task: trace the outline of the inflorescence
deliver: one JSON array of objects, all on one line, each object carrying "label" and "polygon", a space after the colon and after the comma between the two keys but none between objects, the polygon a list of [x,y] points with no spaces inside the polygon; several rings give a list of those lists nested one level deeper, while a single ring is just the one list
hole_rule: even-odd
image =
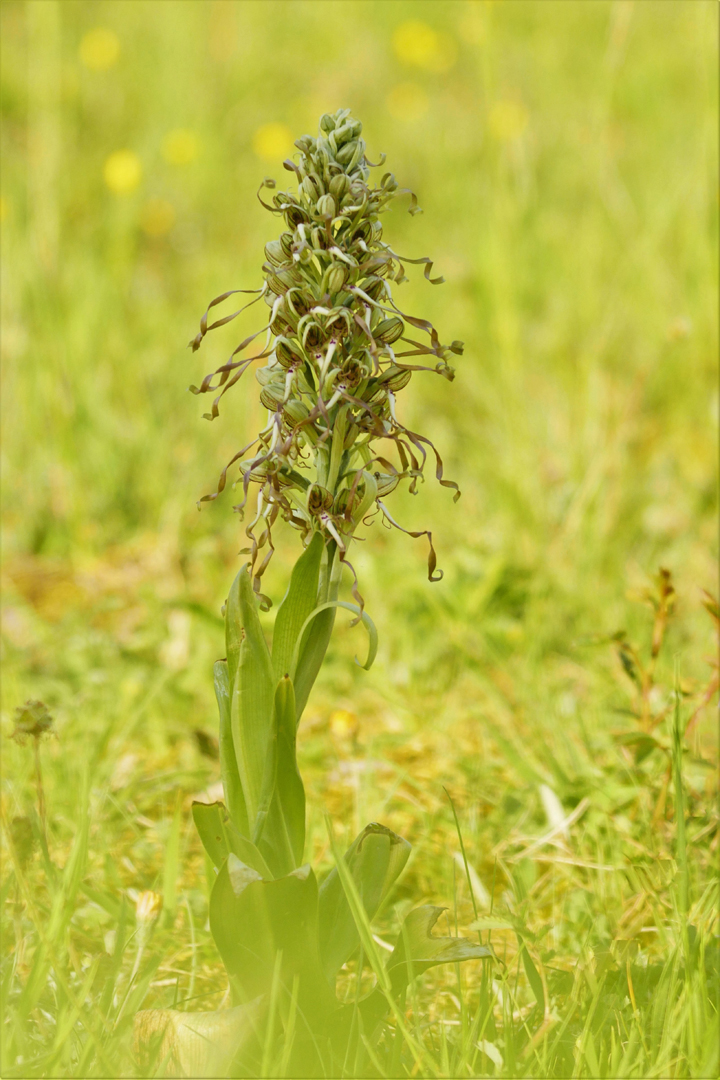
[{"label": "inflorescence", "polygon": [[[454,379],[448,356],[463,354],[462,341],[443,346],[431,322],[404,314],[394,303],[390,284],[406,281],[403,263],[424,264],[425,277],[434,285],[444,280],[432,277],[430,259],[402,259],[382,239],[380,216],[399,194],[411,194],[410,214],[419,212],[416,198],[386,171],[377,187],[369,185],[371,163],[366,159],[361,123],[342,110],[321,118],[318,139],[306,135],[296,141],[300,161],[285,160],[284,167],[297,175],[297,193],[277,192],[269,205],[259,193],[276,185],[266,178],[257,194],[263,206],[285,220],[285,232],[265,246],[264,283],[260,290],[233,290],[213,299],[201,321],[199,333],[189,345],[197,351],[206,333],[229,322],[262,298],[271,311],[266,325],[240,343],[227,362],[190,390],[195,394],[216,393],[208,419],[217,418],[219,401],[255,360],[267,361],[256,372],[262,404],[268,409],[268,424],[257,437],[234,456],[222,473],[215,493],[200,501],[214,500],[224,489],[229,468],[239,461],[243,499],[234,509],[244,517],[252,483],[259,487],[255,509],[246,528],[255,592],[273,554],[272,527],[279,516],[301,531],[306,543],[316,531],[335,544],[344,564],[355,529],[371,513],[379,509],[387,523],[399,528],[382,501],[405,477],[413,494],[432,450],[438,482],[460,494],[457,484],[443,478],[442,460],[429,439],[405,427],[397,417],[396,394],[408,384],[414,371],[429,370]],[[235,312],[208,325],[209,310],[236,293],[254,293],[256,298]],[[408,533],[429,538],[429,580],[440,580],[430,531]],[[255,340],[266,331],[265,346],[253,355],[244,355]],[[396,464],[388,459],[381,443],[396,445]],[[436,361],[431,367],[407,361],[427,356]],[[416,330],[429,341],[406,336]],[[362,606],[355,578],[354,593]]]}]

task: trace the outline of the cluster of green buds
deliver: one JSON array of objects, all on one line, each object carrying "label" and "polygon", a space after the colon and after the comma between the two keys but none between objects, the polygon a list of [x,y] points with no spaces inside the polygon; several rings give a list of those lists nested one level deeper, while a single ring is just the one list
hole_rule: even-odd
[{"label": "cluster of green buds", "polygon": [[[261,402],[268,409],[268,423],[256,439],[237,453],[222,472],[216,492],[200,501],[214,500],[226,486],[228,469],[239,461],[243,498],[234,509],[250,518],[246,528],[255,591],[273,553],[272,527],[279,516],[301,531],[306,542],[319,531],[347,566],[348,545],[361,521],[376,511],[399,529],[382,500],[405,478],[414,493],[432,451],[437,479],[459,496],[457,485],[443,477],[443,463],[430,439],[405,427],[397,416],[396,397],[417,370],[431,370],[451,380],[455,375],[448,358],[463,351],[462,341],[443,346],[431,322],[404,314],[394,303],[390,284],[406,280],[403,262],[424,265],[425,277],[434,285],[444,279],[431,277],[431,260],[402,258],[383,241],[380,216],[398,194],[411,194],[411,213],[418,212],[416,197],[386,172],[376,187],[369,184],[371,163],[366,158],[361,124],[346,109],[321,117],[318,137],[304,136],[294,143],[300,153],[283,165],[297,177],[297,192],[276,192],[270,204],[261,198],[262,189],[275,189],[275,181],[265,178],[258,193],[262,205],[284,220],[284,232],[265,246],[264,283],[260,290],[234,290],[212,300],[190,347],[197,351],[207,331],[228,323],[261,298],[270,310],[267,325],[240,343],[228,360],[191,392],[216,394],[208,419],[216,418],[220,399],[255,361],[266,362],[256,370]],[[237,292],[255,293],[255,298],[232,314],[208,324],[209,310]],[[408,533],[429,538],[429,579],[439,580],[430,531]],[[247,356],[251,344],[265,332],[264,346]],[[258,488],[256,505],[247,511],[251,484]],[[407,336],[414,330],[427,341]],[[431,363],[418,364],[416,358],[429,358]],[[394,443],[394,463],[387,455]]]}]

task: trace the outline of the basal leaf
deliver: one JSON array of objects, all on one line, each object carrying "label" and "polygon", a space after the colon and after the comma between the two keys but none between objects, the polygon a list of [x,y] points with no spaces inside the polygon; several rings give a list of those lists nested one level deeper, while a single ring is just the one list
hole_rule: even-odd
[{"label": "basal leaf", "polygon": [[242,1051],[245,1057],[250,1049],[255,1049],[258,1030],[267,1012],[267,999],[259,998],[246,1004],[223,1010],[203,1012],[193,1012],[165,1009],[150,1009],[137,1012],[134,1019],[134,1045],[143,1075],[157,1075],[156,1070],[161,1061],[166,1063],[163,1075],[194,1077],[223,1077],[234,1074],[232,1067],[233,1059]]},{"label": "basal leaf", "polygon": [[[378,823],[370,823],[359,835],[344,856],[368,918],[374,917],[388,892],[399,876],[407,861],[411,848],[407,841]],[[320,933],[321,956],[326,977],[331,980],[359,943],[360,937],[336,866],[324,880],[319,891]]]},{"label": "basal leaf", "polygon": [[222,781],[229,814],[236,827],[243,836],[248,834],[247,816],[232,735],[231,718],[231,696],[228,664],[227,660],[218,660],[214,665],[214,684],[219,713],[219,752]]},{"label": "basal leaf", "polygon": [[220,871],[210,898],[210,927],[231,981],[236,1000],[241,1003],[270,992],[278,953],[281,953],[281,981],[287,995],[292,994],[294,979],[299,981],[299,1003],[304,1014],[316,1017],[335,1009],[338,1004],[322,972],[318,944],[318,895],[316,879],[308,864],[284,877],[273,881],[258,880],[231,854]]},{"label": "basal leaf", "polygon": [[437,937],[432,934],[432,930],[441,914],[446,909],[430,905],[423,905],[410,912],[405,919],[394,950],[387,962],[387,969],[390,974],[394,993],[399,994],[407,985],[410,980],[437,964],[462,962],[467,960],[493,958],[494,954],[491,948],[460,937]]},{"label": "basal leaf", "polygon": [[308,616],[317,605],[321,559],[323,554],[323,540],[320,533],[316,533],[308,546],[298,560],[292,572],[289,588],[278,610],[273,634],[272,655],[273,668],[276,680],[289,673],[297,638]]}]

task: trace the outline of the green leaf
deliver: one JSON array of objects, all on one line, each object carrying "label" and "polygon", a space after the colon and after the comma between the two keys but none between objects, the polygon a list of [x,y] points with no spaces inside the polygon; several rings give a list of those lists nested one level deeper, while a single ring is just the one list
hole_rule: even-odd
[{"label": "green leaf", "polygon": [[305,791],[296,760],[296,718],[294,693],[292,681],[287,677],[282,677],[276,690],[275,701],[274,745],[267,755],[274,765],[273,789],[262,833],[257,842],[275,876],[279,877],[290,872],[302,863],[305,838]]},{"label": "green leaf", "polygon": [[237,763],[231,725],[231,695],[228,665],[227,660],[219,660],[214,663],[214,686],[219,712],[219,752],[222,782],[229,814],[236,827],[243,836],[249,832],[244,798]]},{"label": "green leaf", "polygon": [[243,638],[242,620],[240,606],[240,583],[242,574],[247,573],[247,568],[243,567],[236,575],[227,598],[225,615],[226,657],[228,668],[229,688],[231,694],[239,662],[240,649]]},{"label": "green leaf", "polygon": [[278,610],[273,634],[272,657],[275,678],[279,679],[289,673],[297,639],[308,615],[313,611],[318,601],[320,566],[324,548],[323,539],[320,533],[316,533],[308,546],[295,564],[287,592]]},{"label": "green leaf", "polygon": [[160,1062],[165,1062],[171,1075],[193,1077],[215,1077],[232,1075],[232,1061],[239,1053],[255,1046],[258,1028],[267,1013],[267,1000],[260,998],[247,1004],[228,1009],[197,1013],[167,1009],[151,1009],[138,1011],[134,1018],[134,1042],[138,1050],[142,1075],[156,1075]]},{"label": "green leaf", "polygon": [[209,804],[194,802],[192,806],[193,818],[204,847],[217,871],[221,868],[227,857],[231,853],[251,867],[264,879],[271,880],[273,876],[259,850],[245,837],[240,834],[234,826],[223,803],[219,802]]},{"label": "green leaf", "polygon": [[311,626],[313,622],[327,610],[341,607],[358,615],[356,621],[361,621],[367,630],[369,639],[368,654],[365,663],[360,665],[365,670],[369,670],[376,656],[378,644],[378,637],[377,630],[372,620],[358,605],[343,601],[332,600],[318,605],[308,617],[304,623],[297,641],[291,665],[291,675],[299,680],[302,676],[302,666],[305,662],[306,650],[305,646],[312,634]]},{"label": "green leaf", "polygon": [[391,977],[393,990],[396,995],[404,990],[409,981],[437,964],[462,962],[468,960],[494,958],[493,949],[460,937],[437,937],[432,934],[432,930],[441,914],[446,909],[430,905],[423,905],[410,912],[404,922],[394,950],[388,960],[387,969]]},{"label": "green leaf", "polygon": [[[344,857],[369,921],[373,918],[407,862],[411,848],[409,843],[386,827],[376,823],[370,823],[349,847]],[[336,866],[324,880],[319,891],[320,933],[321,956],[326,977],[332,979],[360,942],[360,937]]]},{"label": "green leaf", "polygon": [[[317,677],[328,647],[334,625],[336,612],[334,608],[327,608],[313,620],[294,666],[292,659],[289,673],[293,679],[296,699],[296,715],[298,723],[306,705],[311,690]],[[336,557],[336,542],[330,541],[325,548],[321,562],[316,603],[323,603],[337,599],[340,580],[341,566]],[[302,634],[302,626],[297,637]]]},{"label": "green leaf", "polygon": [[[237,588],[237,605],[242,631],[237,673],[232,684],[231,721],[232,736],[247,814],[250,835],[254,831],[266,772],[266,759],[273,728],[274,684],[270,654],[262,631],[249,573],[244,569],[239,573],[228,600],[227,616],[229,646],[239,635],[229,627],[235,615],[234,596]],[[229,647],[228,664],[231,664]]]},{"label": "green leaf", "polygon": [[254,870],[231,854],[221,868],[210,898],[210,925],[213,936],[226,968],[237,1000],[242,1004],[271,991],[277,955],[282,953],[280,976],[285,991],[291,995],[295,978],[299,982],[298,1001],[300,1009],[315,1020],[337,1008],[338,1003],[322,973],[318,943],[318,894],[316,878],[308,864],[275,881],[261,881]]}]

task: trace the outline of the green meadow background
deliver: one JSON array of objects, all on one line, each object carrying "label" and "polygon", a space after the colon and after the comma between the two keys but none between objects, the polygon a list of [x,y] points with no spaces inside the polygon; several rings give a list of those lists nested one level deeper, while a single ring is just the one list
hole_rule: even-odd
[{"label": "green meadow background", "polygon": [[[416,852],[379,934],[393,935],[399,913],[422,900],[445,904],[461,929],[474,918],[445,787],[457,808],[480,907],[524,919],[546,990],[539,1003],[512,934],[500,928],[492,939],[514,976],[510,1026],[491,1034],[461,1075],[716,1076],[716,982],[691,973],[686,925],[717,968],[717,746],[711,664],[716,648],[702,590],[717,594],[717,5],[708,1],[234,0],[6,0],[2,5],[2,170],[3,824],[15,837],[3,862],[3,1076],[132,1075],[131,1008],[187,1002],[190,1009],[218,1006],[226,983],[207,928],[208,875],[188,811],[193,797],[218,793],[212,665],[224,650],[220,609],[244,546],[230,491],[198,512],[196,502],[264,421],[252,375],[225,397],[219,420],[202,420],[207,404],[187,392],[259,323],[252,312],[208,337],[196,355],[186,348],[210,299],[228,289],[258,287],[264,246],[280,229],[254,196],[265,175],[292,186],[281,161],[324,112],[347,106],[362,120],[369,153],[416,193],[425,214],[411,217],[401,199],[386,218],[385,237],[402,255],[432,257],[446,284],[432,287],[417,268],[397,291],[402,307],[466,343],[453,384],[420,372],[398,400],[404,421],[433,439],[463,494],[458,504],[430,478],[415,497],[394,493],[390,509],[406,529],[431,529],[445,579],[428,583],[424,542],[373,525],[353,558],[381,646],[370,674],[351,664],[365,642],[339,618],[328,661],[308,706],[299,752],[309,792],[310,853],[329,866],[323,811],[347,839],[376,818],[408,837]],[[632,715],[640,699],[609,637],[623,628],[645,662],[654,618],[645,593],[661,566],[670,570],[678,596],[641,721]],[[455,1038],[475,1000],[480,966],[427,978],[428,1041],[442,1028]],[[55,726],[39,747],[47,811],[47,847],[38,811],[33,743],[11,741],[16,708],[29,698],[46,702]],[[163,894],[164,910],[119,1017],[136,955],[135,899],[148,888]],[[263,582],[278,605],[299,541],[278,530],[278,552]],[[675,686],[684,738],[684,804],[669,767]],[[428,1051],[427,1075],[455,1076],[453,1059]],[[651,1009],[665,986],[661,1019]]]}]

